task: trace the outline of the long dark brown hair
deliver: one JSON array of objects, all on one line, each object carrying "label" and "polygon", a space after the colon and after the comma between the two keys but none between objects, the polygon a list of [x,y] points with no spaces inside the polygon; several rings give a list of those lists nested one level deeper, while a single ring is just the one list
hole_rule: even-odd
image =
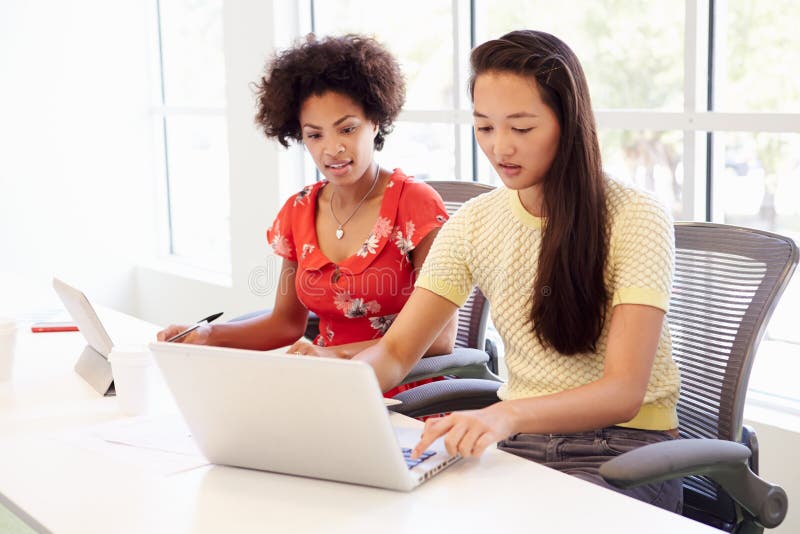
[{"label": "long dark brown hair", "polygon": [[588,86],[581,65],[572,50],[555,36],[539,31],[524,30],[511,32],[498,39],[481,44],[472,51],[470,89],[472,96],[476,77],[488,72],[507,72],[530,78],[536,82],[544,102],[557,116],[561,131],[557,153],[543,181],[543,208],[545,219],[530,315],[533,331],[541,342],[567,356],[594,350],[604,324],[609,297],[604,280],[604,273],[608,252],[606,221],[605,181]]}]

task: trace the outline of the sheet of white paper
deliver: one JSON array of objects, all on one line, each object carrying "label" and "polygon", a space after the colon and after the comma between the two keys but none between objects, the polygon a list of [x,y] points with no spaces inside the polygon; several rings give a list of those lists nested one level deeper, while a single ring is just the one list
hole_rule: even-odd
[{"label": "sheet of white paper", "polygon": [[196,456],[203,456],[193,440],[190,431],[181,417],[177,415],[170,416],[146,416],[131,418],[106,424],[97,428],[98,435],[108,442],[180,454]]},{"label": "sheet of white paper", "polygon": [[165,476],[209,464],[198,450],[185,424],[180,416],[147,416],[125,419],[97,425],[63,435],[53,436],[57,439],[82,449],[97,453],[154,474]]}]

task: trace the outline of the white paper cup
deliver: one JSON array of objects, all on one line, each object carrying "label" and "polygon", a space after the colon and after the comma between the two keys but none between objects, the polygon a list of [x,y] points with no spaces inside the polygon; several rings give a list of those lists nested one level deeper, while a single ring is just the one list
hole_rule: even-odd
[{"label": "white paper cup", "polygon": [[17,334],[17,326],[15,320],[6,318],[0,318],[0,382],[4,382],[11,379],[12,374]]},{"label": "white paper cup", "polygon": [[143,346],[114,346],[109,357],[112,368],[116,394],[121,411],[128,415],[140,415],[148,412],[150,408],[150,401],[152,386],[152,375],[153,359],[147,348]]}]

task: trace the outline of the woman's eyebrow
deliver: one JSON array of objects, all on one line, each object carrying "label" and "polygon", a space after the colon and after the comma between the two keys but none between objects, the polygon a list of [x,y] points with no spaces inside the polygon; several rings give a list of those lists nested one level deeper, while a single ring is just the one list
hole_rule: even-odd
[{"label": "woman's eyebrow", "polygon": [[345,115],[333,123],[334,126],[337,126],[346,120],[350,118],[356,118],[356,116],[352,115]]},{"label": "woman's eyebrow", "polygon": [[[358,118],[354,115],[345,115],[334,122],[332,126],[337,126],[346,120],[350,118]],[[323,127],[308,123],[304,123],[301,127],[306,127],[314,129],[321,130]]]},{"label": "woman's eyebrow", "polygon": [[[510,119],[521,118],[537,118],[538,115],[528,112],[517,112],[506,116],[506,118]],[[486,114],[481,113],[476,110],[473,111],[473,116],[479,118],[488,118]]]},{"label": "woman's eyebrow", "polygon": [[539,116],[535,114],[528,112],[519,112],[511,114],[506,117],[511,119],[515,118],[536,118]]}]

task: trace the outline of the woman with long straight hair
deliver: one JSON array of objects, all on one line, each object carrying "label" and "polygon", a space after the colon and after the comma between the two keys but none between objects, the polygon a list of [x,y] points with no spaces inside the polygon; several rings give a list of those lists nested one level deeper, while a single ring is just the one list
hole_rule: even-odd
[{"label": "woman with long straight hair", "polygon": [[[671,288],[674,252],[671,216],[651,196],[604,176],[587,82],[577,57],[567,45],[550,34],[536,31],[515,31],[476,47],[471,54],[471,91],[476,139],[505,186],[470,201],[441,228],[416,284],[416,290],[381,342],[355,356],[372,364],[382,387],[387,390],[401,380],[477,284],[492,302],[492,316],[505,345],[509,381],[498,390],[499,402],[480,410],[455,413],[427,421],[416,455],[442,435],[449,450],[466,457],[479,455],[492,443],[509,452],[607,487],[597,469],[607,459],[637,447],[677,437],[678,370],[671,356],[671,343],[665,319]],[[681,482],[675,479],[629,490],[612,489],[675,512],[681,507]]]}]

